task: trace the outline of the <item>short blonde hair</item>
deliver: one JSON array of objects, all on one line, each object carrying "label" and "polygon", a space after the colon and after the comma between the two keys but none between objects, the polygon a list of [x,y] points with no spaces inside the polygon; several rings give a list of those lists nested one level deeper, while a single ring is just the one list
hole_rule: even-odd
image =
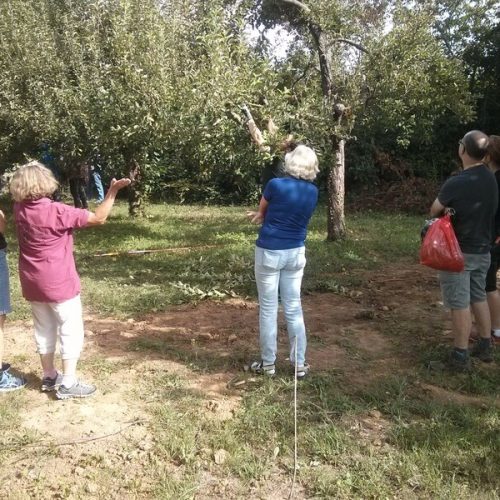
[{"label": "short blonde hair", "polygon": [[310,148],[303,145],[299,145],[292,151],[285,155],[285,172],[293,177],[310,181],[315,179],[319,171],[319,164],[318,159],[314,151]]},{"label": "short blonde hair", "polygon": [[51,171],[38,161],[32,161],[18,168],[13,175],[10,184],[10,191],[13,198],[17,202],[37,200],[44,197],[49,197],[55,192],[58,187],[58,183]]}]

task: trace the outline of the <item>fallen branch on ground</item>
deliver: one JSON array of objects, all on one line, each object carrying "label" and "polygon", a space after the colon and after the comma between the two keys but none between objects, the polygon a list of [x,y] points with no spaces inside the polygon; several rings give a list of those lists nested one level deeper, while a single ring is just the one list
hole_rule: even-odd
[{"label": "fallen branch on ground", "polygon": [[[130,427],[137,425],[142,424],[147,421],[143,419],[136,419],[117,431],[107,434],[89,438],[85,438],[77,440],[58,443],[42,442],[34,443],[18,446],[5,446],[0,448],[0,451],[15,450],[22,450],[28,448],[56,448],[64,446],[69,446],[78,444],[82,444],[95,441],[101,440],[120,434]],[[22,460],[23,459],[19,459],[7,465],[11,465]]]},{"label": "fallen branch on ground", "polygon": [[134,255],[144,255],[158,253],[174,252],[197,250],[203,250],[213,248],[222,247],[222,245],[204,245],[202,246],[178,247],[173,247],[156,249],[136,250],[132,250],[117,252],[100,253],[91,255],[91,257],[107,257],[111,256]]}]

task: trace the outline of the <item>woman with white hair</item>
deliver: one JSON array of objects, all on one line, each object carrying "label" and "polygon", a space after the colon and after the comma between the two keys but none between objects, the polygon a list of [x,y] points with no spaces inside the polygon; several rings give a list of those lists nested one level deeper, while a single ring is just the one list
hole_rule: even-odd
[{"label": "woman with white hair", "polygon": [[305,360],[306,344],[306,335],[300,297],[301,283],[306,262],[305,251],[305,242],[308,224],[317,204],[318,189],[312,182],[319,172],[317,156],[312,149],[303,145],[299,145],[285,156],[285,177],[272,179],[267,183],[257,212],[248,212],[251,223],[262,224],[256,244],[255,253],[255,274],[260,305],[259,317],[261,360],[251,364],[251,370],[256,373],[271,376],[275,374],[275,364],[277,349],[277,319],[279,295],[284,311],[290,343],[290,361],[296,365],[297,378],[304,378],[310,369]]}]

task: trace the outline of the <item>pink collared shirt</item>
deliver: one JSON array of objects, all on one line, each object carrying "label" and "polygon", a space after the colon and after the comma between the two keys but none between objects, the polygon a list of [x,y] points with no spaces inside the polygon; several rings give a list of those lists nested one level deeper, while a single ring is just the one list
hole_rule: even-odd
[{"label": "pink collared shirt", "polygon": [[20,251],[19,256],[19,269],[21,286],[23,295],[28,301],[61,303],[72,298],[80,293],[80,281],[76,268],[73,253],[73,229],[80,228],[87,225],[89,214],[88,210],[73,207],[45,198],[34,201],[14,203],[14,215]]}]

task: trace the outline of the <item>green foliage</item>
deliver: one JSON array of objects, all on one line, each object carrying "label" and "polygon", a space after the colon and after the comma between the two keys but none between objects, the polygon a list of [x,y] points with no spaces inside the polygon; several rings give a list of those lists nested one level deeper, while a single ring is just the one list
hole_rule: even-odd
[{"label": "green foliage", "polygon": [[95,146],[106,159],[110,175],[127,172],[131,159],[139,161],[145,192],[159,191],[173,181],[181,180],[195,191],[194,199],[207,198],[207,192],[214,191],[218,200],[232,193],[235,200],[247,199],[255,193],[260,160],[251,146],[245,126],[234,119],[242,102],[257,102],[260,96],[270,96],[275,92],[273,74],[266,61],[256,57],[243,42],[241,20],[230,18],[219,2],[212,2],[209,9],[202,3],[189,10],[184,2],[171,2],[160,7],[154,0],[145,2],[136,0],[90,1],[83,3],[42,1],[34,5],[14,0],[1,6],[1,74],[3,84],[0,93],[1,157],[6,162],[11,161],[13,149],[26,151],[24,143],[29,141],[32,152],[41,141],[48,141],[56,151],[66,157],[88,156]]},{"label": "green foliage", "polygon": [[[443,14],[432,2],[415,3],[411,2],[356,2],[312,0],[301,3],[308,8],[308,12],[285,1],[263,1],[257,21],[264,20],[267,27],[283,24],[301,35],[301,42],[294,45],[281,69],[282,77],[289,84],[296,109],[306,109],[309,125],[303,133],[322,153],[326,166],[333,161],[332,136],[357,140],[361,144],[347,147],[347,178],[355,183],[375,182],[379,174],[376,164],[376,153],[382,151],[396,163],[401,159],[413,165],[413,172],[433,177],[442,166],[450,163],[451,150],[442,148],[440,140],[455,143],[455,134],[461,133],[460,125],[474,118],[473,104],[466,75],[459,59],[449,55],[436,33],[435,25]],[[311,34],[315,25],[323,32],[328,55],[331,60],[331,76],[334,102],[343,102],[348,111],[342,120],[331,120],[331,100],[325,99],[313,58],[306,56],[318,50],[318,41]],[[468,9],[479,19],[480,7]]]},{"label": "green foliage", "polygon": [[413,141],[422,144],[431,142],[433,138],[433,124],[449,110],[466,121],[472,117],[472,110],[465,77],[458,62],[447,58],[432,32],[433,13],[423,10],[400,8],[393,13],[394,28],[378,42],[373,45],[373,55],[366,64],[367,79],[370,83],[368,112],[361,124],[362,127],[370,127],[377,144],[394,144],[406,149]]},{"label": "green foliage", "polygon": [[498,123],[500,119],[500,104],[498,98],[500,86],[500,9],[497,0],[484,0],[460,2],[451,2],[447,0],[437,1],[437,7],[439,14],[435,24],[435,29],[438,37],[450,57],[458,59],[462,62],[469,82],[469,87],[476,104],[477,117],[473,125],[489,133],[498,133]]},{"label": "green foliage", "polygon": [[[128,173],[132,159],[141,167],[140,194],[185,202],[241,203],[255,200],[259,192],[259,171],[268,159],[251,145],[244,123],[238,117],[240,104],[248,103],[262,129],[271,115],[281,131],[269,140],[272,146],[290,131],[317,149],[323,168],[333,164],[332,136],[363,141],[351,154],[351,179],[370,183],[377,172],[372,168],[375,149],[409,159],[417,172],[436,176],[453,154],[440,143],[453,144],[464,123],[473,120],[475,107],[478,125],[493,133],[498,122],[498,51],[499,23],[494,1],[462,2],[439,0],[412,2],[306,0],[307,14],[289,2],[264,0],[258,2],[122,0],[42,0],[35,2],[11,0],[0,5],[0,172],[29,156],[37,156],[40,142],[48,142],[57,155],[63,157],[63,171],[75,157],[87,157],[97,148],[106,160],[106,177]],[[311,21],[322,30],[331,65],[333,95],[326,101],[318,68],[317,43],[310,29]],[[284,59],[276,60],[266,30],[278,26],[292,38]],[[341,102],[348,108],[342,120],[332,119],[332,102]],[[261,33],[257,46],[251,46],[246,38],[250,25]]]},{"label": "green foliage", "polygon": [[367,94],[366,110],[354,131],[354,135],[369,146],[361,148],[366,154],[361,158],[356,150],[351,157],[351,163],[368,163],[374,159],[373,151],[382,149],[391,155],[395,161],[399,158],[411,165],[415,174],[432,178],[441,179],[457,167],[455,140],[473,127],[496,134],[500,111],[497,97],[498,89],[499,14],[497,2],[490,0],[456,2],[452,0],[428,0],[417,5],[413,2],[401,2],[395,12],[395,18],[400,20],[394,31],[396,38],[391,33],[378,44],[386,56],[367,69],[374,75],[381,75],[379,80],[372,78],[374,85]]}]

